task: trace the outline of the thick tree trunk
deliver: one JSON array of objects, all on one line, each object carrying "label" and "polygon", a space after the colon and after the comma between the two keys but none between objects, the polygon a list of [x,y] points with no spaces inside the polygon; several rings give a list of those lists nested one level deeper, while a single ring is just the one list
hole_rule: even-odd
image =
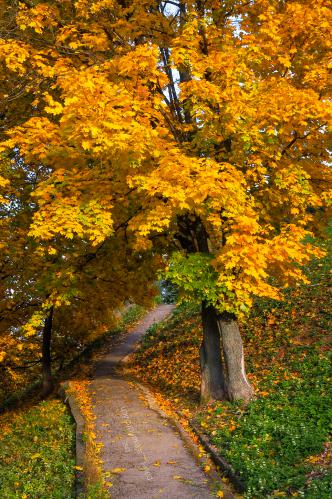
[{"label": "thick tree trunk", "polygon": [[47,397],[52,391],[54,386],[53,383],[51,368],[51,344],[52,334],[53,312],[53,306],[45,320],[43,331],[42,340],[42,397]]},{"label": "thick tree trunk", "polygon": [[222,342],[223,356],[225,372],[225,390],[227,399],[231,401],[240,400],[248,401],[253,397],[254,391],[252,387],[249,383],[246,376],[244,360],[243,344],[237,321],[233,314],[224,313],[217,316],[217,320]]},{"label": "thick tree trunk", "polygon": [[222,362],[221,356],[220,335],[217,322],[217,317],[214,308],[203,303],[202,305],[203,339],[200,350],[201,378],[201,403],[207,403],[216,400],[220,400],[225,398],[224,378]]},{"label": "thick tree trunk", "polygon": [[[241,399],[247,401],[254,396],[254,392],[246,377],[244,362],[243,346],[241,336],[235,316],[227,313],[219,314],[213,306],[207,306],[203,301],[202,306],[203,340],[200,351],[201,375],[201,401],[205,403],[215,400],[237,400]],[[183,248],[189,253],[199,252],[209,254],[208,236],[200,217],[178,216],[178,230],[177,239]]]}]

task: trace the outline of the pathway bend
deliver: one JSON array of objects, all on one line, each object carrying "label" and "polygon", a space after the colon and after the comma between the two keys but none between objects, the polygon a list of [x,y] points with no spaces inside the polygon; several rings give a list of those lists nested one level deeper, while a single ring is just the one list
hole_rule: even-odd
[{"label": "pathway bend", "polygon": [[[110,472],[113,485],[109,490],[112,498],[127,499],[152,499],[157,498],[182,499],[207,499],[212,497],[209,489],[207,477],[199,466],[179,435],[168,420],[163,419],[157,412],[150,408],[144,395],[134,384],[125,379],[117,369],[122,359],[132,351],[139,340],[154,322],[159,322],[172,312],[173,305],[160,305],[148,313],[138,326],[130,332],[121,344],[117,345],[106,355],[96,362],[94,373],[90,388],[94,406],[98,439],[103,444],[101,455],[104,472]],[[111,473],[118,468],[119,473]]]}]

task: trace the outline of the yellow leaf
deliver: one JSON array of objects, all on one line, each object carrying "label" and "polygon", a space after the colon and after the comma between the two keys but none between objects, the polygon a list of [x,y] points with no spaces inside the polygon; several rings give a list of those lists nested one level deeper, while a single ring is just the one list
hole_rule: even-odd
[{"label": "yellow leaf", "polygon": [[110,473],[117,474],[121,473],[127,470],[125,469],[127,468],[122,468],[118,467],[119,468],[114,468],[110,470],[112,472]]}]

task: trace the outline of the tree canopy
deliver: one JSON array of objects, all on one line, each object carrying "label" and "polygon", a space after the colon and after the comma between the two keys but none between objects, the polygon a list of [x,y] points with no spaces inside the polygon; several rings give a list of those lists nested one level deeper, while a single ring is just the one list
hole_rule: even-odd
[{"label": "tree canopy", "polygon": [[[88,255],[108,251],[102,272],[113,278],[119,266],[126,271],[125,253],[135,260],[143,282],[154,280],[149,265],[138,266],[145,254],[166,271],[187,297],[198,299],[218,312],[242,318],[249,312],[255,295],[280,299],[280,287],[305,279],[301,267],[312,257],[322,254],[308,238],[318,233],[327,219],[330,182],[330,135],[331,109],[329,71],[331,12],[328,1],[295,0],[155,1],[98,0],[2,2],[0,19],[1,123],[1,186],[3,206],[3,259],[12,260],[7,251],[19,253],[22,237],[29,241],[29,259],[37,252],[44,274],[59,261],[61,270],[52,273],[68,284],[67,264],[74,259],[70,272],[80,267]],[[46,308],[71,299],[61,285],[48,277],[47,286],[52,289]],[[9,212],[18,210],[12,194],[20,189],[24,198],[24,222]],[[24,170],[34,186],[17,187],[17,169]],[[19,230],[14,236],[9,227],[14,217]],[[28,259],[24,266],[36,270],[36,264]],[[86,277],[83,286],[91,286],[91,275]]]}]

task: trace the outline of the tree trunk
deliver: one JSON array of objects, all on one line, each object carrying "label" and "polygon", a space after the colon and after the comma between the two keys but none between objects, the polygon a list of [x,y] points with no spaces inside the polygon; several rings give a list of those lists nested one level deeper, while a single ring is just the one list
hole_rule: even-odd
[{"label": "tree trunk", "polygon": [[42,397],[47,397],[52,391],[54,386],[53,383],[51,368],[51,346],[52,332],[53,312],[53,308],[52,306],[48,315],[45,320],[42,337]]},{"label": "tree trunk", "polygon": [[220,335],[217,323],[217,317],[214,308],[211,306],[207,306],[203,301],[202,307],[203,339],[200,350],[201,380],[201,403],[207,403],[216,400],[220,400],[225,398],[224,378],[221,354],[220,339]]},{"label": "tree trunk", "polygon": [[254,391],[247,379],[245,370],[244,359],[243,344],[238,325],[234,314],[224,313],[217,316],[217,321],[222,341],[223,356],[225,372],[225,390],[227,399],[231,401],[240,400],[248,401],[253,397]]}]

